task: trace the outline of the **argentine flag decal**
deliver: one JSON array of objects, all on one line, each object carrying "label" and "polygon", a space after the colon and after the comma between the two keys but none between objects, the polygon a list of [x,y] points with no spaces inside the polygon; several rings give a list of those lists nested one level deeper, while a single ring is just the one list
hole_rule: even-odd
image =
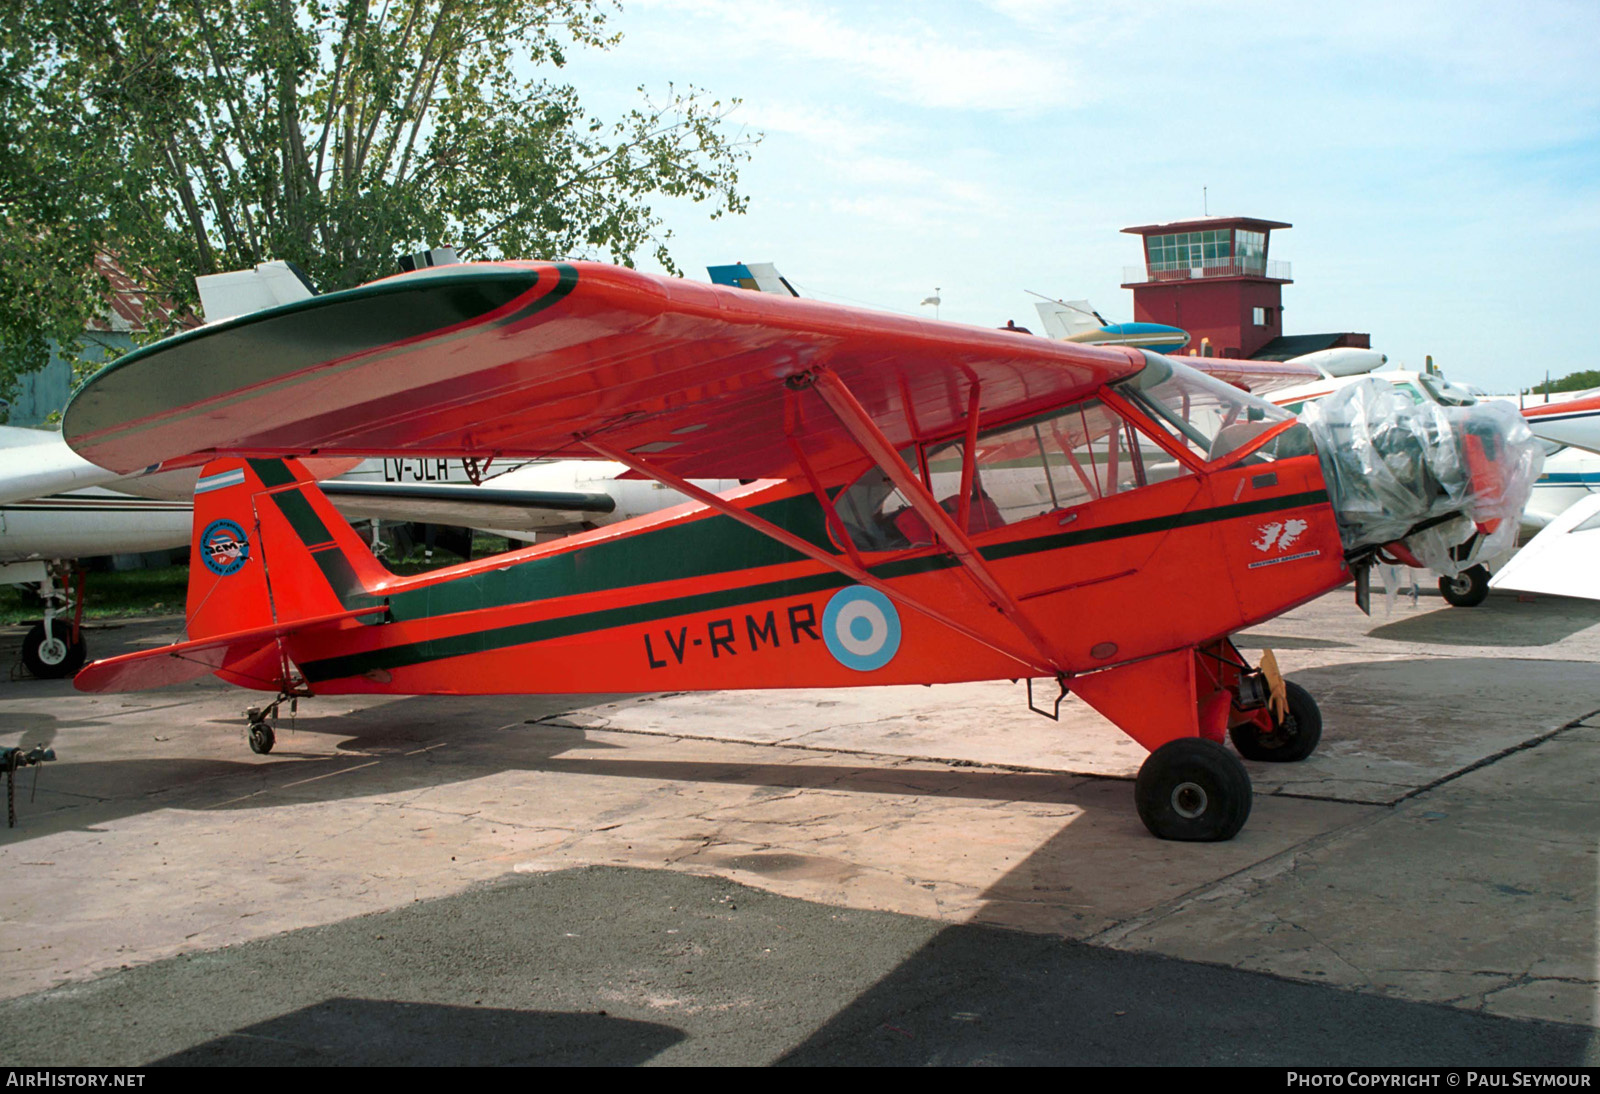
[{"label": "argentine flag decal", "polygon": [[850,669],[866,672],[878,669],[889,663],[898,651],[901,638],[901,626],[896,608],[888,597],[869,587],[857,585],[842,589],[829,600],[822,617],[823,636],[829,652],[841,664]]}]

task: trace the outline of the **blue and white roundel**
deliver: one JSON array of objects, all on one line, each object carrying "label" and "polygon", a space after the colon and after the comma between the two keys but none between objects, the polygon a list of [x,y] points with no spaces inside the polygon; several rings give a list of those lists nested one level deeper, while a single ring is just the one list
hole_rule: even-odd
[{"label": "blue and white roundel", "polygon": [[228,576],[241,570],[249,558],[249,541],[242,527],[232,520],[220,519],[209,524],[202,533],[199,544],[201,557],[206,567],[219,576]]},{"label": "blue and white roundel", "polygon": [[823,634],[828,650],[837,661],[848,668],[862,672],[875,670],[889,663],[898,651],[901,639],[901,625],[896,608],[887,596],[871,588],[857,585],[841,590],[829,600],[822,617]]}]

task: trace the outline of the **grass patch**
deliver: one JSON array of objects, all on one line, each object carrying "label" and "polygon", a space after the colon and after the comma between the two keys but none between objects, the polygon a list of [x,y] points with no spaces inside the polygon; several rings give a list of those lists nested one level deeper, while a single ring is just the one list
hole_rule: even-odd
[{"label": "grass patch", "polygon": [[[91,572],[85,578],[85,619],[100,619],[183,613],[189,572],[185,565],[142,570]],[[0,623],[25,623],[42,618],[41,603],[31,588],[0,586]]]},{"label": "grass patch", "polygon": [[[86,577],[85,619],[106,619],[182,613],[186,600],[189,569],[182,564],[167,567],[120,571],[90,571]],[[0,624],[28,623],[43,617],[41,603],[31,588],[0,585]],[[410,575],[460,563],[459,557],[449,551],[435,548],[430,562],[423,547],[417,546],[402,561],[385,560],[385,565],[395,573]],[[509,543],[503,538],[476,533],[473,540],[473,557],[480,558],[527,544]]]}]

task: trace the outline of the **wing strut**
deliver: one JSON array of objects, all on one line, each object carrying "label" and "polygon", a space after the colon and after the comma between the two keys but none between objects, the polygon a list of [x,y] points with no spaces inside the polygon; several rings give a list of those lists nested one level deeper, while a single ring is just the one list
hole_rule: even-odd
[{"label": "wing strut", "polygon": [[909,596],[844,558],[833,554],[666,470],[652,465],[630,452],[616,448],[596,438],[580,438],[581,442],[604,458],[622,463],[639,473],[706,505],[812,559],[819,562],[971,639],[1045,675],[1058,676],[1062,673],[1049,658],[1037,652],[1025,652],[1011,647]]},{"label": "wing strut", "polygon": [[[877,462],[909,502],[961,564],[994,607],[1019,631],[1037,656],[1030,664],[1049,666],[1050,675],[1061,677],[1065,670],[1058,665],[1047,641],[993,574],[976,548],[899,456],[894,447],[838,376],[824,367],[809,372],[814,387],[863,451]],[[963,480],[970,485],[968,463],[975,463],[976,455],[970,446],[964,457]],[[790,377],[788,382],[792,385],[801,377]],[[969,421],[969,435],[975,433]]]}]

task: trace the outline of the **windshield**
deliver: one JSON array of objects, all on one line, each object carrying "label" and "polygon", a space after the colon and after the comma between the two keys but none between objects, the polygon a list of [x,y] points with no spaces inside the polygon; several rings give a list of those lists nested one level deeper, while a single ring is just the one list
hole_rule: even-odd
[{"label": "windshield", "polygon": [[1138,406],[1205,462],[1215,461],[1244,446],[1280,423],[1294,420],[1291,412],[1171,359],[1146,352],[1147,366],[1133,377],[1116,385],[1116,390]]}]

